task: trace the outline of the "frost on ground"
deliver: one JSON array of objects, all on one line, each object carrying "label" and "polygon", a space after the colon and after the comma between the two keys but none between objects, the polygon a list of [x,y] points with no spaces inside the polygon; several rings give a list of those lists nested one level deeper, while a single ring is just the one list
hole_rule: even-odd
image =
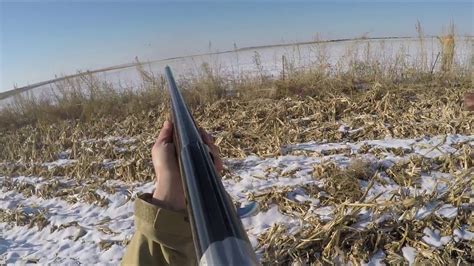
[{"label": "frost on ground", "polygon": [[[352,143],[304,143],[282,147],[280,156],[263,158],[252,156],[241,159],[226,159],[227,170],[223,178],[225,188],[236,203],[243,204],[249,201],[259,201],[260,212],[253,216],[242,219],[252,244],[263,263],[312,260],[331,254],[343,261],[373,265],[404,262],[410,265],[423,259],[446,262],[446,252],[471,261],[473,230],[467,223],[473,209],[471,183],[473,177],[471,152],[474,142],[474,136],[449,135],[429,138],[371,140]],[[0,177],[2,192],[0,196],[0,253],[8,263],[29,263],[75,264],[118,263],[134,231],[133,216],[133,201],[139,193],[152,191],[153,183],[129,183],[113,180],[107,180],[99,184],[62,176],[19,176],[15,177]],[[78,163],[67,158],[68,151],[64,151],[59,160],[42,164],[49,169]],[[100,167],[110,168],[117,162],[105,159]],[[117,143],[133,143],[133,139],[112,138]],[[334,251],[345,249],[345,254]],[[350,256],[362,258],[359,262]],[[87,141],[112,141],[108,139]]]}]

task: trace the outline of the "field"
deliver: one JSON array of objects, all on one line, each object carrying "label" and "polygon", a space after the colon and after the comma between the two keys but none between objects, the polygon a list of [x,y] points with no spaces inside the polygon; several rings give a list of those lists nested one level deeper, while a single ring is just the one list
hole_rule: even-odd
[{"label": "field", "polygon": [[[198,124],[214,135],[225,161],[223,183],[235,202],[257,201],[261,205],[259,213],[242,221],[261,262],[268,265],[293,263],[340,264],[401,264],[468,265],[473,263],[472,184],[473,175],[474,115],[463,109],[462,95],[473,88],[468,66],[455,59],[456,50],[440,43],[439,53],[430,58],[425,53],[411,61],[396,54],[382,62],[370,46],[351,53],[366,55],[349,57],[344,64],[334,64],[323,57],[302,69],[283,64],[277,75],[269,75],[259,60],[255,60],[256,75],[227,76],[211,64],[203,64],[192,78],[179,80]],[[133,232],[133,201],[139,193],[152,191],[154,177],[151,166],[150,149],[163,122],[170,114],[162,76],[138,67],[142,82],[141,89],[115,90],[114,85],[89,76],[56,84],[54,100],[25,96],[17,96],[11,105],[0,110],[0,181],[2,188],[0,199],[0,253],[9,262],[90,264],[95,263],[118,263]]]}]

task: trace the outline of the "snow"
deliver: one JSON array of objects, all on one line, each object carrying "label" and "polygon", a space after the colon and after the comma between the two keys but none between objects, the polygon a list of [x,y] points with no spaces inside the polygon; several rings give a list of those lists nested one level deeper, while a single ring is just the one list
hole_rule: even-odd
[{"label": "snow", "polygon": [[440,231],[436,229],[434,230],[433,230],[429,228],[425,228],[423,231],[424,235],[422,239],[424,242],[434,247],[439,248],[447,244],[453,238],[450,236],[442,236],[440,235]]},{"label": "snow", "polygon": [[245,227],[259,231],[265,230],[270,227],[274,224],[281,223],[286,223],[287,217],[279,212],[277,205],[272,205],[268,210],[264,212],[260,212],[260,213],[254,216],[242,219],[242,222]]},{"label": "snow", "polygon": [[442,206],[435,212],[438,216],[446,218],[451,219],[455,218],[457,216],[458,212],[457,208],[450,204],[445,204]]},{"label": "snow", "polygon": [[[43,228],[22,226],[0,222],[0,259],[3,253],[8,263],[25,263],[28,259],[43,264],[118,264],[126,247],[120,243],[131,238],[134,231],[133,214],[133,201],[138,193],[151,192],[154,186],[153,182],[143,183],[127,183],[117,180],[109,180],[103,185],[116,188],[116,192],[112,195],[99,188],[94,191],[107,199],[109,205],[102,207],[94,203],[88,203],[80,199],[79,195],[69,195],[65,198],[51,198],[47,199],[35,196],[27,197],[15,190],[7,190],[2,186],[0,197],[0,209],[11,211],[22,211],[31,213],[43,210],[50,224]],[[226,158],[225,163],[235,178],[223,178],[224,187],[235,201],[246,202],[251,194],[258,195],[272,190],[284,191],[287,199],[296,203],[309,205],[308,213],[316,214],[322,222],[332,221],[336,207],[324,204],[322,198],[327,197],[324,180],[315,180],[312,175],[313,166],[325,162],[333,162],[340,167],[346,167],[356,155],[368,159],[373,166],[387,165],[406,160],[413,154],[433,156],[431,150],[439,150],[443,153],[454,153],[451,144],[474,141],[474,136],[447,135],[412,139],[391,139],[336,143],[314,142],[289,145],[281,149],[285,151],[281,156],[261,158],[257,156],[249,156],[243,159]],[[370,201],[375,197],[380,195],[375,202],[382,202],[397,193],[404,193],[413,196],[436,191],[440,193],[446,192],[452,175],[432,171],[428,173],[422,173],[420,187],[401,187],[386,176],[380,175],[381,183],[376,182],[367,193],[366,201]],[[276,204],[270,204],[267,209],[262,209],[254,216],[243,218],[242,222],[254,247],[258,244],[257,237],[273,226],[280,225],[287,229],[287,234],[294,234],[305,225],[304,219],[285,215]],[[419,207],[413,214],[414,219],[424,220],[431,214],[452,221],[465,206],[458,207],[434,197],[431,201]],[[462,225],[453,231],[452,235],[443,236],[437,229],[424,227],[422,241],[435,248],[441,248],[451,241],[472,241],[474,233],[468,231],[466,225]],[[379,224],[388,219],[394,219],[391,213],[374,213],[369,209],[361,209],[352,227],[361,230],[368,228],[370,224]],[[404,148],[412,153],[397,157],[387,151],[379,158],[370,153],[357,154],[362,145],[369,145],[371,149],[378,148]],[[15,183],[24,183],[34,184],[37,189],[50,180],[43,177],[32,177],[19,176],[10,178]],[[94,139],[84,140],[84,144],[106,141],[121,145],[133,144],[136,139],[110,136],[104,139]],[[77,163],[67,158],[69,151],[64,151],[58,160],[42,164],[48,167],[59,167]],[[381,265],[386,255],[382,250],[377,250],[365,265]],[[411,265],[414,261],[417,253],[413,247],[405,246],[402,250],[403,256]],[[321,190],[317,198],[310,195],[301,187],[310,184]],[[69,186],[75,185],[74,179],[58,176],[53,179]],[[301,156],[291,154],[299,150],[318,151],[316,155]],[[105,167],[111,167],[120,161],[105,159],[100,162]],[[100,245],[101,241],[111,242],[110,248],[101,251]],[[361,189],[366,190],[368,181],[360,181]],[[78,198],[76,203],[67,202],[66,198]],[[8,178],[0,176],[0,183],[4,183]],[[342,152],[349,149],[350,153]]]},{"label": "snow", "polygon": [[434,171],[432,171],[429,175],[427,174],[421,174],[421,187],[420,192],[425,192],[430,193],[436,190],[439,193],[445,192],[448,187],[446,179],[447,180],[449,180],[450,176],[449,174],[441,173]]},{"label": "snow", "polygon": [[439,206],[440,202],[431,202],[429,203],[418,210],[417,211],[415,215],[415,219],[422,220],[427,217],[434,212],[435,209]]},{"label": "snow", "polygon": [[409,266],[413,265],[414,264],[417,253],[416,249],[407,245],[408,246],[403,247],[402,250],[403,256],[409,264]]},{"label": "snow", "polygon": [[469,231],[465,228],[467,226],[463,226],[460,228],[458,228],[453,231],[454,239],[457,242],[461,240],[466,240],[470,241],[474,239],[474,233]]},{"label": "snow", "polygon": [[327,206],[323,207],[314,209],[310,209],[313,213],[319,215],[321,221],[328,221],[332,220],[334,211],[336,209],[332,206]]},{"label": "snow", "polygon": [[305,191],[299,188],[296,188],[296,189],[292,191],[287,193],[287,197],[290,201],[291,200],[302,203],[305,202],[311,202],[313,206],[315,206],[319,205],[320,201],[319,199],[315,199],[306,194]]},{"label": "snow", "polygon": [[[56,167],[62,167],[70,165],[75,163],[76,161],[77,160],[65,159],[59,159],[59,160],[51,162],[45,163],[43,163],[43,166],[46,166],[48,169],[49,170]],[[64,156],[65,152],[63,152],[59,154]]]},{"label": "snow", "polygon": [[364,266],[374,266],[385,265],[385,263],[383,263],[384,258],[385,260],[386,255],[382,250],[378,250],[370,259],[368,263],[367,264],[363,263],[361,264]]},{"label": "snow", "polygon": [[368,145],[372,149],[377,147],[380,148],[402,148],[403,150],[412,151],[417,154],[431,158],[437,157],[442,155],[451,154],[457,151],[450,145],[457,143],[461,143],[474,141],[474,136],[466,136],[455,134],[451,135],[437,136],[430,138],[406,139],[399,139],[387,138],[383,140],[369,140],[352,143],[325,143],[313,142],[291,145],[282,148],[282,153],[286,154],[292,151],[299,150],[311,151],[323,154],[328,154],[329,152],[334,150],[349,149],[353,152],[357,152],[362,146]]}]

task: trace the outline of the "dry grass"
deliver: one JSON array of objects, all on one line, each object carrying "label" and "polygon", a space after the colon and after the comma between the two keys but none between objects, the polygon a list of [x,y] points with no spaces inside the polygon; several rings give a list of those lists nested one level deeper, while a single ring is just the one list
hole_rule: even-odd
[{"label": "dry grass", "polygon": [[[200,125],[214,134],[223,154],[230,157],[242,157],[253,153],[262,156],[279,154],[281,145],[324,139],[333,142],[383,138],[387,136],[398,138],[407,138],[428,135],[437,135],[454,133],[471,134],[473,127],[473,116],[462,109],[462,95],[471,88],[467,82],[458,84],[453,87],[431,87],[429,91],[423,86],[401,86],[397,88],[381,86],[377,86],[364,92],[355,93],[351,96],[340,93],[328,92],[321,96],[247,100],[243,99],[222,100],[202,105],[194,109],[194,114]],[[148,149],[162,124],[169,114],[166,104],[156,106],[152,111],[131,114],[124,118],[98,117],[88,122],[78,120],[53,123],[42,122],[38,124],[0,133],[0,141],[4,151],[0,156],[6,162],[21,162],[28,164],[29,174],[40,174],[44,167],[29,168],[36,162],[52,161],[58,158],[57,154],[63,151],[70,150],[69,158],[78,160],[78,164],[58,169],[56,175],[87,176],[94,172],[101,176],[109,177],[113,173],[97,164],[105,159],[123,159],[123,165],[120,171],[122,176],[143,180],[141,172],[149,167]],[[116,143],[112,141],[86,142],[86,139],[96,139],[105,136],[121,136],[135,139],[130,143]],[[22,167],[18,165],[11,166],[1,165],[7,173],[22,172]],[[342,132],[338,131],[341,123],[356,131]],[[127,147],[134,146],[134,152],[120,152],[120,147]]]},{"label": "dry grass", "polygon": [[440,40],[441,52],[441,59],[442,57],[441,65],[441,70],[445,72],[448,72],[452,70],[454,62],[455,48],[455,38],[454,40],[455,35],[454,24],[451,23],[447,32],[443,35],[438,37],[439,42]]},{"label": "dry grass", "polygon": [[[309,141],[350,142],[388,138],[405,138],[452,134],[473,134],[474,116],[462,108],[462,95],[473,87],[467,70],[455,65],[450,54],[455,45],[448,42],[447,46],[443,45],[440,72],[413,65],[397,65],[382,66],[369,56],[365,62],[353,60],[349,69],[332,72],[325,67],[324,58],[312,69],[296,70],[291,65],[291,60],[286,59],[282,76],[271,79],[262,72],[256,77],[241,77],[231,80],[209,65],[203,66],[201,76],[180,81],[198,124],[213,134],[224,156],[241,158],[253,154],[265,157],[282,155],[282,146]],[[431,248],[421,240],[425,227],[438,229],[445,234],[452,234],[455,228],[468,224],[472,209],[459,208],[459,215],[453,220],[432,216],[422,220],[413,219],[414,213],[421,207],[437,199],[458,207],[469,202],[469,189],[472,184],[473,150],[469,143],[454,146],[458,153],[430,159],[418,155],[386,168],[356,158],[348,148],[330,152],[355,158],[347,168],[340,168],[330,162],[314,165],[312,175],[324,184],[324,188],[308,185],[301,187],[308,195],[335,209],[333,220],[324,221],[309,213],[310,204],[293,201],[287,197],[292,188],[280,188],[249,195],[250,199],[259,201],[263,210],[276,203],[281,213],[304,220],[304,228],[293,235],[283,225],[275,225],[257,238],[266,264],[286,264],[293,262],[324,264],[367,261],[377,250],[383,250],[387,256],[385,261],[391,264],[404,264],[401,248],[407,244],[419,250],[416,262],[442,265],[472,263],[472,243],[465,241],[450,244],[442,249]],[[118,90],[90,76],[77,80],[66,80],[56,86],[57,97],[51,100],[23,97],[18,97],[12,106],[0,111],[0,176],[7,176],[1,185],[26,195],[46,198],[59,197],[71,203],[80,201],[101,206],[107,206],[108,200],[96,193],[97,189],[113,192],[116,188],[103,185],[107,180],[150,181],[153,177],[149,151],[159,130],[169,113],[163,78],[142,70],[143,88],[136,90]],[[453,175],[446,194],[428,193],[409,198],[402,190],[387,201],[379,202],[376,197],[368,199],[368,190],[375,184],[385,184],[385,177],[402,188],[419,187],[420,175],[434,170]],[[47,213],[24,214],[21,210],[0,210],[0,220],[17,224],[44,227],[47,221]],[[363,210],[370,210],[377,219],[390,212],[393,218],[370,223],[364,230],[353,227]],[[387,153],[397,156],[409,155],[412,150],[375,148],[365,144],[358,154],[370,153],[381,158]],[[18,175],[43,177],[46,181],[40,186],[9,179]],[[72,159],[74,163],[53,167],[43,164],[63,158]],[[99,243],[101,250],[106,250],[114,244],[126,244],[125,242],[105,240]],[[103,225],[100,229],[105,235],[115,233]],[[326,156],[331,154],[309,153],[305,156]],[[58,176],[67,178],[68,184],[57,181]],[[361,181],[369,184],[367,190],[360,188]],[[293,172],[278,173],[291,178]],[[230,170],[227,178],[235,178]],[[342,124],[348,131],[339,131]]]},{"label": "dry grass", "polygon": [[14,224],[18,226],[27,226],[30,228],[36,226],[40,231],[50,223],[47,217],[47,210],[42,209],[38,210],[28,210],[28,208],[23,208],[19,207],[15,209],[0,209],[0,222],[10,224]]},{"label": "dry grass", "polygon": [[[341,169],[330,163],[314,165],[313,176],[324,183],[324,194],[319,187],[309,186],[302,188],[324,204],[335,208],[334,219],[328,222],[308,214],[310,204],[289,200],[287,196],[291,189],[277,189],[248,196],[260,202],[263,210],[272,204],[278,204],[280,212],[291,217],[304,217],[305,229],[290,235],[284,226],[278,225],[259,236],[260,247],[263,251],[263,262],[271,264],[295,261],[326,263],[335,262],[334,258],[355,263],[370,258],[376,250],[384,250],[389,263],[403,263],[401,249],[406,243],[422,252],[418,254],[417,262],[456,263],[469,263],[472,245],[461,241],[441,249],[432,249],[421,241],[425,227],[437,228],[449,235],[458,226],[468,224],[470,211],[460,208],[456,220],[442,219],[433,215],[421,222],[413,218],[413,213],[436,198],[458,206],[469,202],[467,175],[473,166],[472,147],[466,144],[454,146],[460,153],[431,159],[413,156],[386,169],[357,159],[347,168]],[[194,109],[196,120],[214,134],[223,154],[229,157],[243,157],[253,153],[263,157],[281,155],[281,147],[287,144],[326,139],[331,142],[357,141],[379,139],[389,136],[396,138],[411,138],[429,135],[460,134],[472,134],[474,116],[463,110],[461,98],[464,92],[470,88],[467,82],[451,87],[432,87],[427,91],[425,87],[404,85],[399,87],[379,84],[363,92],[353,92],[352,97],[342,92],[302,97],[251,100],[236,98],[203,104]],[[107,179],[118,179],[126,181],[148,181],[153,179],[149,150],[162,123],[169,116],[164,102],[154,110],[129,115],[121,119],[102,117],[89,121],[63,121],[52,124],[44,122],[1,133],[0,144],[5,149],[1,155],[0,173],[7,176],[29,175],[46,177],[48,181],[37,189],[27,183],[2,182],[11,189],[23,192],[25,196],[34,195],[45,198],[58,197],[72,203],[83,202],[105,206],[107,201],[95,193],[96,189],[114,191],[113,187],[103,185]],[[413,198],[401,193],[385,203],[366,201],[367,192],[359,187],[360,181],[385,183],[379,176],[382,172],[400,187],[418,187],[421,173],[433,170],[452,174],[457,178],[445,195],[428,194]],[[352,228],[363,208],[369,209],[378,217],[387,212],[396,217],[407,217],[402,220],[391,219],[379,224],[373,223],[364,230]],[[385,152],[400,156],[411,154],[411,150],[378,148],[365,145],[359,153],[369,153],[382,157]],[[50,168],[41,163],[64,157],[76,160],[74,164]],[[353,156],[347,149],[341,149],[307,156],[327,156],[333,154]],[[65,176],[78,183],[65,185],[55,180],[53,176]],[[344,132],[338,131],[342,122],[349,129],[360,129]],[[105,241],[100,246],[105,250],[115,243]],[[293,172],[281,173],[281,176],[291,176]],[[30,223],[19,219],[22,224]]]},{"label": "dry grass", "polygon": [[[444,235],[453,235],[453,229],[468,223],[471,213],[470,209],[460,208],[458,215],[454,220],[450,220],[432,215],[424,219],[415,219],[414,215],[421,207],[435,199],[453,203],[457,206],[470,202],[462,188],[470,181],[460,177],[465,172],[458,175],[449,188],[455,190],[451,193],[443,194],[428,194],[415,198],[407,197],[402,194],[396,195],[390,200],[382,202],[378,201],[364,202],[347,198],[345,202],[340,203],[338,198],[324,198],[330,205],[335,207],[334,216],[330,221],[322,221],[309,213],[307,205],[294,202],[284,197],[290,190],[274,191],[253,197],[265,201],[271,198],[280,208],[281,212],[304,220],[304,225],[301,230],[293,234],[288,234],[289,229],[279,224],[275,225],[259,236],[259,247],[263,249],[263,263],[268,264],[284,264],[290,262],[294,262],[322,264],[344,263],[351,262],[357,265],[362,261],[367,262],[372,255],[378,250],[383,250],[387,256],[384,261],[390,264],[403,264],[404,260],[401,254],[401,248],[406,245],[414,247],[419,251],[415,261],[422,264],[428,263],[436,265],[467,264],[472,263],[472,244],[467,241],[454,242],[441,249],[432,248],[422,241],[423,231],[426,227],[437,229]],[[360,215],[368,210],[375,216],[365,228],[354,227]],[[318,194],[312,194],[313,198],[322,199]]]},{"label": "dry grass", "polygon": [[[365,91],[382,88],[378,94],[395,89],[422,86],[429,88],[450,88],[467,86],[471,83],[469,69],[455,61],[456,47],[454,25],[450,25],[448,30],[439,37],[440,54],[429,62],[425,43],[426,38],[419,22],[417,28],[419,36],[420,51],[416,58],[411,59],[402,47],[398,53],[387,57],[376,50],[383,49],[383,44],[378,47],[362,39],[349,44],[344,55],[335,63],[331,64],[325,42],[312,44],[317,57],[311,61],[311,65],[303,67],[296,65],[297,50],[293,56],[285,54],[282,58],[282,70],[279,76],[271,76],[265,71],[258,53],[254,55],[255,73],[229,73],[217,66],[205,63],[200,66],[196,74],[178,80],[190,105],[194,108],[221,100],[282,99],[288,97],[320,97],[364,95]],[[167,101],[166,85],[163,76],[148,72],[137,60],[137,68],[142,80],[141,85],[133,88],[110,83],[99,79],[92,74],[85,73],[72,78],[61,78],[48,89],[44,88],[43,94],[23,93],[13,96],[10,104],[0,109],[0,127],[2,131],[39,123],[54,123],[58,121],[71,120],[90,121],[106,117],[115,120],[120,120],[134,114],[153,112]]]}]

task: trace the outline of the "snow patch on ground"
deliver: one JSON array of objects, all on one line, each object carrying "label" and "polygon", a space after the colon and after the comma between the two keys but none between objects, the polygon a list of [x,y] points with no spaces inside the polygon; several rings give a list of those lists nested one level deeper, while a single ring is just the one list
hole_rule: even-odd
[{"label": "snow patch on ground", "polygon": [[450,204],[445,204],[442,206],[435,212],[438,216],[446,218],[451,219],[455,218],[457,216],[458,212],[457,208]]},{"label": "snow patch on ground", "polygon": [[41,164],[49,169],[50,169],[58,167],[62,167],[70,165],[76,163],[76,160],[66,159],[61,159],[51,162]]},{"label": "snow patch on ground", "polygon": [[417,253],[416,249],[407,245],[408,246],[403,247],[402,250],[403,256],[409,264],[410,266],[414,264]]},{"label": "snow patch on ground", "polygon": [[[154,187],[153,181],[143,184],[138,182],[128,183],[117,180],[107,180],[103,185],[113,187],[116,192],[111,194],[100,188],[94,191],[107,199],[108,205],[104,207],[82,201],[71,203],[59,198],[44,199],[36,196],[26,197],[19,191],[6,191],[3,186],[4,181],[33,184],[37,191],[44,183],[56,180],[67,187],[77,185],[75,180],[62,177],[47,178],[18,176],[13,178],[1,177],[2,189],[0,196],[0,209],[10,211],[19,210],[29,213],[43,209],[50,224],[40,230],[36,227],[18,226],[4,222],[0,223],[0,229],[3,234],[0,238],[0,254],[4,254],[8,263],[24,263],[29,258],[43,264],[98,264],[115,264],[119,263],[125,248],[121,242],[130,238],[134,232],[133,215],[133,201],[137,194],[152,191]],[[356,157],[363,158],[376,166],[387,167],[414,154],[419,154],[428,157],[456,152],[451,145],[461,143],[469,143],[474,141],[474,136],[448,135],[429,138],[372,140],[352,143],[321,143],[313,142],[290,145],[282,148],[282,155],[271,158],[261,158],[253,155],[243,159],[226,159],[225,164],[232,172],[232,177],[223,179],[224,187],[235,201],[246,202],[251,194],[257,194],[272,190],[279,191],[286,190],[286,199],[297,203],[309,204],[308,213],[316,214],[323,223],[334,219],[335,206],[324,206],[322,198],[329,196],[324,190],[324,180],[315,180],[312,175],[314,165],[333,161],[338,167],[345,167]],[[446,192],[452,175],[431,171],[431,173],[422,173],[419,187],[402,187],[393,182],[388,176],[380,175],[380,182],[376,182],[367,192],[366,202],[381,203],[398,193],[404,193],[412,196],[435,191],[439,193]],[[285,226],[289,234],[294,234],[304,226],[304,220],[288,216],[282,213],[277,205],[273,204],[267,209],[259,212],[254,216],[243,218],[242,222],[254,247],[258,244],[257,237],[276,224]],[[442,236],[438,230],[425,228],[422,240],[427,244],[439,249],[451,241],[472,241],[474,234],[464,225],[454,230],[453,236]],[[419,208],[413,215],[415,219],[425,219],[430,215],[435,215],[445,219],[454,219],[465,206],[456,207],[437,199],[433,199]],[[389,213],[374,214],[370,209],[362,209],[352,227],[362,230],[372,224],[378,225],[389,219],[399,218]],[[104,141],[126,146],[135,143],[136,138],[110,137],[102,140],[83,140],[84,145]],[[59,160],[42,164],[48,167],[59,167],[75,163],[69,159],[69,152],[58,155]],[[396,156],[388,151],[377,157],[369,151],[376,148],[381,149],[399,148],[408,151],[406,155]],[[380,265],[387,255],[380,249],[369,260],[366,265]],[[409,263],[413,263],[416,256],[415,249],[406,245],[402,250],[403,256]],[[321,190],[316,198],[308,195],[302,186],[309,184]],[[120,162],[107,159],[100,162],[104,168],[112,167]],[[315,151],[318,154],[305,156],[292,154],[293,151]],[[104,250],[100,249],[100,242],[110,242],[110,247]],[[368,153],[359,154],[360,147],[369,145]],[[362,191],[368,189],[368,181],[360,181]]]},{"label": "snow patch on ground", "polygon": [[439,248],[447,244],[452,238],[451,236],[442,236],[440,235],[440,231],[436,229],[434,230],[433,230],[429,228],[425,228],[422,232],[426,235],[422,238],[425,243],[426,243],[434,247]]},{"label": "snow patch on ground", "polygon": [[474,239],[474,233],[467,230],[466,227],[468,227],[464,225],[460,228],[458,228],[453,231],[454,238],[456,242],[461,240],[465,240],[470,241]]},{"label": "snow patch on ground", "polygon": [[363,266],[374,266],[385,265],[385,263],[383,263],[384,258],[385,260],[386,255],[382,250],[378,250],[370,259],[368,263],[362,263]]}]

